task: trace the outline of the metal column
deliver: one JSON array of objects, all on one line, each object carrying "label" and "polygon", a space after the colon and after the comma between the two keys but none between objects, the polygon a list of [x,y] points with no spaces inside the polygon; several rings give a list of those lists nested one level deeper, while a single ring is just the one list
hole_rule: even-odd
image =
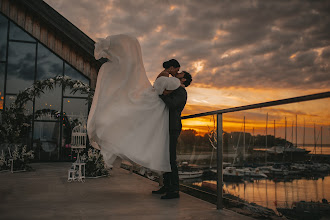
[{"label": "metal column", "polygon": [[222,114],[217,114],[217,209],[223,209],[223,165],[223,133],[222,118]]}]

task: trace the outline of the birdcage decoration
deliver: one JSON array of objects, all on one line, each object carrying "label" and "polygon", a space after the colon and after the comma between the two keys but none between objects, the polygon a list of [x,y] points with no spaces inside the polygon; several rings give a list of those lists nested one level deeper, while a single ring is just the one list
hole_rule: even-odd
[{"label": "birdcage decoration", "polygon": [[87,142],[87,132],[86,125],[81,125],[81,124],[73,128],[71,138],[71,156],[74,150],[77,154],[77,160],[73,163],[71,167],[68,171],[68,180],[69,182],[74,181],[79,181],[83,182],[85,178],[85,163],[83,163],[80,159],[80,153],[86,148]]}]

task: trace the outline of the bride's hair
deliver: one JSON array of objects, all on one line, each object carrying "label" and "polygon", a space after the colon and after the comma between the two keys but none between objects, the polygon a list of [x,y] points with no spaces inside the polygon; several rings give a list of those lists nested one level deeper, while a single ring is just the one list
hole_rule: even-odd
[{"label": "bride's hair", "polygon": [[192,81],[192,77],[191,74],[185,71],[182,71],[184,74],[183,78],[187,79],[186,80],[186,81],[182,83],[186,86],[184,87],[188,87],[191,83]]},{"label": "bride's hair", "polygon": [[175,68],[181,67],[180,66],[179,62],[175,59],[170,59],[172,60],[166,61],[163,63],[163,67],[166,69],[170,68],[172,66]]}]

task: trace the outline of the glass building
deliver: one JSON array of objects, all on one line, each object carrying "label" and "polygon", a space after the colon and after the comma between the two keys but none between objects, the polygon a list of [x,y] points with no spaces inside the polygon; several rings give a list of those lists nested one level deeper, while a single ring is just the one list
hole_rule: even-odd
[{"label": "glass building", "polygon": [[[78,80],[93,87],[91,84],[91,79],[84,73],[80,71],[66,59],[58,55],[44,43],[23,28],[8,15],[0,11],[0,112],[1,116],[10,106],[15,100],[19,92],[24,90],[33,85],[36,81],[40,81],[58,76],[68,76],[73,80]],[[71,134],[73,127],[79,124],[86,125],[89,108],[86,94],[82,94],[78,92],[74,94],[68,89],[65,89],[61,86],[57,85],[51,90],[44,90],[41,96],[27,102],[24,107],[26,115],[30,115],[32,119],[29,126],[29,131],[24,144],[35,151],[35,161],[60,161],[72,159],[70,146],[71,138]]]}]

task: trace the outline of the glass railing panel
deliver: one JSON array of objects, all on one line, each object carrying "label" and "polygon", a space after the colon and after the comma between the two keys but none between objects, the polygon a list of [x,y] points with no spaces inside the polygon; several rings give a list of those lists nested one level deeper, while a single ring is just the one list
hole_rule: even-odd
[{"label": "glass railing panel", "polygon": [[224,148],[224,168],[223,172],[224,184],[224,197],[248,204],[256,204],[266,212],[272,210],[277,213],[282,208],[293,208],[302,201],[308,202],[313,201],[310,206],[330,200],[330,193],[325,188],[330,185],[330,178],[329,174],[330,168],[330,128],[329,99],[316,100],[256,109],[223,114]]}]

